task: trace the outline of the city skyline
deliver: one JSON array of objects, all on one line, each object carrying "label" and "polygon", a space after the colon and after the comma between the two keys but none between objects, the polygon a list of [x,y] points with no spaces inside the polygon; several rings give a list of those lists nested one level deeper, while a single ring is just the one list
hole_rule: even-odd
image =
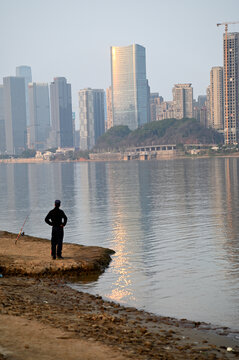
[{"label": "city skyline", "polygon": [[[223,1],[200,2],[185,0],[179,2],[174,0],[165,1],[145,0],[127,2],[123,0],[120,5],[115,1],[103,0],[100,4],[95,0],[91,0],[86,4],[82,1],[71,0],[67,2],[65,0],[46,2],[24,0],[20,2],[13,0],[1,0],[0,7],[2,18],[0,24],[1,31],[9,35],[1,40],[1,48],[4,55],[0,61],[0,77],[13,75],[17,65],[29,65],[32,69],[34,82],[51,82],[52,77],[65,76],[72,85],[73,110],[77,112],[77,94],[80,89],[88,87],[107,89],[110,85],[110,65],[109,50],[110,46],[126,46],[133,43],[138,43],[146,48],[146,69],[150,87],[152,92],[158,92],[167,100],[173,99],[171,90],[176,83],[193,83],[195,97],[206,93],[206,89],[210,82],[210,69],[214,66],[223,66],[222,36],[224,31],[223,27],[217,28],[216,23],[226,21],[234,21],[239,5],[237,0],[229,0],[226,5]],[[238,31],[239,25],[230,25],[229,32]],[[11,20],[16,25],[12,28],[8,26]],[[58,16],[54,17],[56,7]],[[120,19],[124,18],[123,27]],[[65,26],[60,25],[64,22]],[[13,30],[17,27],[18,31]]]}]

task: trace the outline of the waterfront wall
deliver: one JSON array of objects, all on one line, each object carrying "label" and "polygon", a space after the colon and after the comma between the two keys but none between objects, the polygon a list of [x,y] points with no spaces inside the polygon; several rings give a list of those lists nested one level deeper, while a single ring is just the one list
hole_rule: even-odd
[{"label": "waterfront wall", "polygon": [[176,157],[185,155],[184,151],[180,151],[175,149],[170,149],[172,150],[149,151],[138,151],[130,150],[123,152],[113,153],[109,152],[103,153],[93,153],[89,155],[90,159],[90,160],[97,161],[117,161],[122,160],[126,161],[133,160],[145,160],[160,159],[168,157]]},{"label": "waterfront wall", "polygon": [[123,160],[123,154],[119,152],[117,153],[106,152],[104,153],[93,153],[89,154],[89,156],[90,160],[97,161],[116,161]]}]

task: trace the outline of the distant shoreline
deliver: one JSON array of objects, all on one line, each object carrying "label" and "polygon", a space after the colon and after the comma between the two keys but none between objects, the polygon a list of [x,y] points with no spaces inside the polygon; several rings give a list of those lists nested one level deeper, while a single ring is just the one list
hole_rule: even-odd
[{"label": "distant shoreline", "polygon": [[116,153],[112,153],[112,159],[109,152],[108,158],[104,158],[104,156],[102,153],[102,160],[100,155],[100,153],[98,158],[96,159],[83,159],[83,158],[75,160],[68,159],[66,160],[51,160],[32,158],[18,158],[4,159],[0,159],[0,163],[52,163],[67,162],[67,163],[71,162],[75,163],[76,162],[113,162],[117,161],[121,162],[123,161],[127,162],[144,161],[156,160],[183,159],[192,159],[213,158],[239,158],[239,152],[235,153],[225,154],[215,154],[211,155],[207,154],[201,155],[179,155],[173,154],[175,155],[168,155],[160,156],[156,158],[147,160],[141,160],[137,159],[131,160],[118,159],[113,155]]},{"label": "distant shoreline", "polygon": [[16,158],[18,159],[12,158],[14,159],[0,159],[0,163],[47,163],[64,162],[79,162],[92,161],[88,159],[70,160],[48,160],[44,159],[28,158]]}]

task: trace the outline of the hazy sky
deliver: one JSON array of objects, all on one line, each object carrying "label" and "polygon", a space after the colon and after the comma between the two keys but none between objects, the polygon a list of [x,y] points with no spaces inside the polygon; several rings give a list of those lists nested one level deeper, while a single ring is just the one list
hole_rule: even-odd
[{"label": "hazy sky", "polygon": [[[57,76],[64,76],[72,85],[73,110],[78,113],[77,103],[78,91],[86,87],[106,89],[110,84],[110,46],[124,46],[136,43],[142,45],[146,48],[146,58],[147,76],[152,92],[158,92],[167,100],[172,100],[172,88],[174,84],[184,82],[191,82],[193,86],[195,99],[199,94],[205,94],[205,90],[209,83],[211,66],[222,65],[222,39],[224,26],[216,27],[217,22],[234,21],[239,20],[239,0],[81,0],[0,0],[0,84],[4,76],[15,75],[15,67],[21,65],[28,65],[32,67],[33,81],[50,83]],[[229,25],[229,31],[239,32],[239,25]]]}]

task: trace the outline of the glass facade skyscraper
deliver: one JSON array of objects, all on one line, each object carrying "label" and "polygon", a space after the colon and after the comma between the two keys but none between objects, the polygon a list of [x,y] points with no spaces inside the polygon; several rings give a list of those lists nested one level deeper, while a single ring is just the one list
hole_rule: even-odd
[{"label": "glass facade skyscraper", "polygon": [[4,113],[5,121],[6,145],[6,150],[8,154],[13,155],[18,155],[25,150],[26,146],[26,110],[25,89],[25,85],[24,78],[20,77],[15,77],[9,76],[3,78]]},{"label": "glass facade skyscraper", "polygon": [[29,105],[28,88],[28,84],[32,82],[32,76],[31,67],[29,66],[24,65],[16,67],[16,76],[19,77],[23,77],[25,82],[25,90],[26,108],[26,116],[27,126],[31,125],[30,124]]},{"label": "glass facade skyscraper", "polygon": [[124,47],[111,47],[111,68],[112,108],[113,126],[118,125],[127,125],[132,131],[139,127],[139,126],[148,122],[149,110],[149,99],[148,82],[146,78],[146,69],[145,48],[137,44]]},{"label": "glass facade skyscraper", "polygon": [[50,85],[50,94],[51,110],[52,132],[50,141],[51,141],[53,146],[64,148],[65,147],[74,147],[73,134],[73,130],[72,107],[71,90],[71,86],[64,77],[56,77]]},{"label": "glass facade skyscraper", "polygon": [[105,94],[104,90],[100,89],[95,89],[87,88],[79,91],[79,109],[80,131],[80,148],[83,150],[89,150],[93,148],[96,142],[97,138],[101,136],[105,131]]},{"label": "glass facade skyscraper", "polygon": [[5,131],[5,123],[4,106],[4,100],[3,85],[0,85],[0,153],[3,153],[6,149]]},{"label": "glass facade skyscraper", "polygon": [[29,143],[29,147],[38,150],[42,150],[46,149],[47,145],[47,140],[49,135],[50,127],[50,111],[49,92],[48,83],[29,83],[28,87],[29,91],[29,104],[30,120]]}]

